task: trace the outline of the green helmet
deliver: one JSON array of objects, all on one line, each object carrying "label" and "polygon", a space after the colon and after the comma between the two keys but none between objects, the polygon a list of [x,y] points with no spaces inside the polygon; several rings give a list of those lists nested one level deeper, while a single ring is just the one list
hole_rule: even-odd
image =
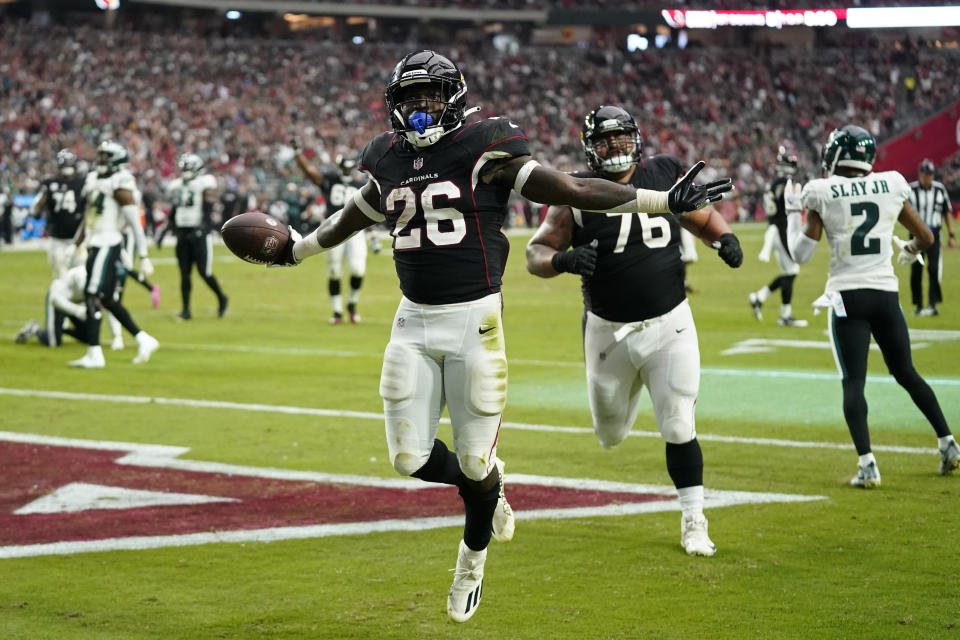
[{"label": "green helmet", "polygon": [[129,159],[126,149],[120,144],[111,140],[106,140],[101,142],[97,149],[96,160],[96,169],[99,176],[104,177],[111,175],[117,171],[126,167]]},{"label": "green helmet", "polygon": [[876,156],[877,146],[876,140],[870,132],[856,125],[848,124],[831,132],[826,143],[822,149],[821,164],[823,171],[828,175],[834,175],[837,166],[871,171]]}]

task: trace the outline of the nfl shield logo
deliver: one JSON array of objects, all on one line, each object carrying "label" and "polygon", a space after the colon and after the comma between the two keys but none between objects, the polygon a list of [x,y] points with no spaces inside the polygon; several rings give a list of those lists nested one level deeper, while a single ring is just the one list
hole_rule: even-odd
[{"label": "nfl shield logo", "polygon": [[423,157],[419,157],[414,160],[413,164],[413,168],[416,170],[420,170],[422,168],[423,164]]},{"label": "nfl shield logo", "polygon": [[398,328],[403,328],[405,324],[405,318],[400,316],[397,320],[396,325],[397,323]]}]

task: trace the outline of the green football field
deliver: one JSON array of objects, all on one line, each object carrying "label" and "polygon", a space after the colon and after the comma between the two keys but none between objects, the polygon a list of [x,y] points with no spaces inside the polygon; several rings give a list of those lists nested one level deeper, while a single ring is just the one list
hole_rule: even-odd
[{"label": "green football field", "polygon": [[[523,249],[529,235],[514,235],[503,288],[510,388],[498,453],[507,463],[507,496],[517,495],[517,533],[510,544],[490,543],[482,607],[462,626],[447,619],[445,603],[461,531],[455,508],[455,492],[408,491],[387,460],[378,390],[380,363],[400,294],[389,251],[369,257],[358,325],[330,326],[325,262],[318,257],[296,269],[266,269],[240,262],[219,246],[214,270],[231,300],[226,318],[216,318],[215,298],[194,275],[193,321],[179,322],[179,278],[171,247],[151,251],[164,299],[154,310],[144,290],[130,284],[124,298],[136,320],[162,343],[148,364],[133,366],[134,340],[121,352],[105,351],[108,366],[99,372],[67,368],[85,349],[70,339],[59,349],[14,344],[13,336],[29,318],[40,319],[50,275],[44,252],[0,252],[0,639],[426,638],[531,639],[730,638],[960,638],[957,543],[960,526],[960,477],[940,477],[933,432],[907,395],[888,375],[878,351],[871,351],[867,393],[871,430],[884,486],[869,492],[846,486],[857,465],[841,411],[841,390],[821,315],[813,316],[810,304],[823,290],[828,254],[825,243],[796,280],[793,315],[811,321],[806,329],[777,327],[778,293],[767,302],[763,322],[754,320],[746,296],[776,276],[777,264],[757,262],[764,226],[738,225],[747,261],[731,271],[706,247],[689,273],[703,364],[697,420],[704,457],[710,533],[719,550],[713,558],[688,557],[679,545],[679,519],[652,413],[647,400],[630,439],[607,452],[591,433],[581,349],[579,281],[571,275],[545,281],[526,274]],[[946,251],[943,305],[939,317],[917,318],[910,314],[908,268],[897,266],[917,368],[932,386],[953,429],[960,431],[960,251]],[[134,488],[123,480],[133,474],[154,492],[221,496],[234,489],[258,495],[258,508],[227,525],[202,519],[224,504],[121,508],[107,502],[18,514],[29,501],[76,482]],[[85,533],[61,538],[57,532],[67,516]],[[655,496],[654,502],[631,503],[633,494]],[[269,515],[290,506],[295,515]]]}]

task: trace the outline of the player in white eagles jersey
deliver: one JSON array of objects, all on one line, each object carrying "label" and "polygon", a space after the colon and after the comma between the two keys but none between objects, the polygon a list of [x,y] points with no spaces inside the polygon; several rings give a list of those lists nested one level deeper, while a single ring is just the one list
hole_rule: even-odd
[{"label": "player in white eagles jersey", "polygon": [[87,353],[81,358],[70,362],[70,366],[85,368],[101,368],[106,365],[100,343],[101,308],[110,311],[136,339],[139,353],[133,360],[134,364],[145,363],[158,346],[157,340],[139,328],[119,299],[118,276],[124,269],[121,256],[123,237],[121,231],[125,221],[134,229],[136,240],[136,252],[140,259],[140,272],[145,278],[152,274],[154,268],[147,256],[147,247],[136,204],[138,191],[134,177],[126,168],[128,156],[124,147],[115,141],[104,141],[98,146],[95,172],[90,173],[84,188],[87,206],[84,222],[84,235],[88,250],[85,295],[89,333]]},{"label": "player in white eagles jersey", "polygon": [[[798,185],[787,182],[784,198],[788,217],[788,243],[793,258],[799,263],[809,262],[824,230],[831,250],[829,273],[825,293],[813,305],[829,308],[829,327],[835,359],[842,378],[844,415],[859,457],[858,472],[849,484],[865,488],[879,487],[881,479],[870,444],[864,388],[870,339],[873,335],[891,374],[906,390],[937,433],[940,458],[939,472],[944,475],[960,467],[960,449],[951,433],[934,392],[913,367],[908,330],[898,298],[898,279],[891,264],[893,240],[901,249],[896,261],[911,265],[934,238],[909,201],[910,189],[904,177],[896,171],[872,173],[877,143],[869,131],[849,124],[831,133],[822,151],[822,165],[826,178],[812,180],[800,190]],[[904,242],[893,234],[897,220],[913,235],[912,241]],[[806,223],[801,221],[801,209],[806,208]]]},{"label": "player in white eagles jersey", "polygon": [[188,153],[181,156],[178,162],[180,175],[167,186],[173,206],[169,215],[169,227],[175,230],[177,240],[176,253],[180,271],[182,307],[179,318],[186,320],[191,318],[190,298],[192,289],[191,272],[194,264],[206,284],[218,298],[218,316],[223,318],[229,301],[212,272],[213,253],[212,240],[210,234],[213,205],[216,200],[218,187],[216,177],[204,172],[203,160],[195,154]]}]

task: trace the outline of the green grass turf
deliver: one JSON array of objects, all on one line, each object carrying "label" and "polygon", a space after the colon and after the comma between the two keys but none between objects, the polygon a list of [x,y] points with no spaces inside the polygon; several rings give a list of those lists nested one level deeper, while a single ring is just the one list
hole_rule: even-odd
[{"label": "green grass turf", "polygon": [[[515,541],[490,547],[482,608],[465,626],[449,622],[444,609],[459,532],[456,528],[263,543],[230,544],[0,560],[0,637],[13,639],[272,638],[759,638],[953,638],[960,632],[955,577],[960,477],[938,477],[933,434],[902,389],[890,381],[878,352],[871,352],[867,392],[874,443],[930,448],[931,455],[878,452],[884,487],[871,493],[846,487],[856,461],[853,451],[702,441],[708,488],[822,495],[828,499],[809,503],[747,505],[709,510],[711,536],[720,548],[715,558],[689,558],[680,549],[678,513],[567,520],[519,521]],[[194,321],[178,323],[178,277],[171,248],[151,252],[165,299],[154,311],[144,291],[133,285],[124,296],[137,321],[162,342],[149,364],[133,367],[133,340],[122,353],[108,352],[104,371],[74,371],[64,365],[84,350],[73,341],[56,350],[13,344],[12,337],[27,319],[39,316],[50,275],[40,252],[0,252],[0,336],[0,388],[223,401],[379,413],[378,371],[399,295],[389,254],[370,256],[359,326],[328,326],[325,262],[318,258],[296,269],[266,270],[219,255],[214,268],[232,302],[227,317],[216,319],[214,296],[194,277]],[[778,348],[766,353],[721,355],[737,342],[753,338],[825,341],[825,317],[811,315],[809,304],[823,289],[827,257],[824,245],[796,281],[793,314],[811,321],[806,329],[776,327],[777,295],[767,302],[764,322],[754,321],[745,295],[776,276],[777,266],[756,262],[763,226],[738,226],[747,260],[742,270],[729,270],[705,247],[690,273],[704,371],[697,411],[700,434],[850,444],[840,407],[840,388],[829,349]],[[509,472],[669,485],[660,439],[637,436],[608,452],[586,431],[541,432],[515,428],[510,423],[589,427],[581,352],[579,283],[570,276],[542,281],[525,273],[522,235],[513,237],[504,292],[510,390],[500,448]],[[0,395],[3,431],[190,447],[184,458],[256,466],[392,477],[380,421],[162,404],[136,404]],[[960,339],[914,349],[916,366],[931,381],[949,422],[960,414]],[[899,266],[901,298],[911,329],[960,330],[960,251],[945,252],[945,300],[939,318],[912,317],[905,268]],[[635,428],[655,430],[648,402]]]}]

